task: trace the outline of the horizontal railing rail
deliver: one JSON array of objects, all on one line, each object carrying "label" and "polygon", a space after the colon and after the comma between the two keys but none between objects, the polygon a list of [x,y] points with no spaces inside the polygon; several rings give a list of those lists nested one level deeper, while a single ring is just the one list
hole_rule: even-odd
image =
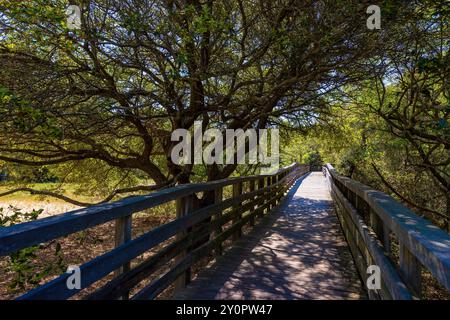
[{"label": "horizontal railing rail", "polygon": [[[450,291],[450,236],[445,232],[430,222],[420,217],[390,196],[351,179],[338,174],[332,166],[328,164],[322,169],[328,181],[330,190],[337,209],[338,216],[358,270],[363,280],[368,280],[367,267],[371,265],[377,265],[381,271],[382,285],[380,290],[369,290],[369,297],[375,299],[407,299],[420,298],[422,294],[421,272],[423,267],[429,271],[443,287]],[[394,259],[394,255],[398,255],[398,259]]]},{"label": "horizontal railing rail", "polygon": [[[144,280],[165,268],[162,276],[156,277],[135,295],[132,299],[151,299],[156,297],[173,283],[175,292],[181,290],[190,280],[190,269],[193,264],[212,252],[221,255],[223,242],[228,239],[236,240],[241,236],[243,227],[249,224],[253,227],[256,218],[264,215],[280,202],[286,192],[299,177],[310,171],[309,166],[294,164],[273,174],[232,178],[204,183],[180,185],[143,196],[138,196],[74,211],[59,215],[0,229],[0,255],[6,255],[21,249],[62,237],[111,221],[115,221],[115,248],[85,263],[80,266],[81,289],[68,289],[67,284],[70,273],[63,274],[51,281],[24,294],[18,299],[67,299],[114,272],[116,276],[102,287],[89,294],[88,299],[127,299],[131,290]],[[132,239],[131,234],[131,219],[134,214],[176,200],[177,218]],[[202,207],[194,207],[196,193],[211,192],[214,200]],[[143,262],[132,267],[131,260],[153,249],[158,250]],[[231,198],[223,199],[223,187],[232,186],[233,192]]]},{"label": "horizontal railing rail", "polygon": [[290,167],[283,168],[273,175],[248,176],[219,180],[203,183],[181,185],[169,188],[144,196],[137,196],[109,203],[101,204],[38,220],[15,225],[7,228],[0,228],[0,256],[34,245],[42,243],[92,227],[145,210],[153,208],[163,204],[189,195],[195,193],[209,191],[235,184],[250,181],[254,181],[261,178],[266,178],[282,174],[293,168],[296,164],[292,164]]}]

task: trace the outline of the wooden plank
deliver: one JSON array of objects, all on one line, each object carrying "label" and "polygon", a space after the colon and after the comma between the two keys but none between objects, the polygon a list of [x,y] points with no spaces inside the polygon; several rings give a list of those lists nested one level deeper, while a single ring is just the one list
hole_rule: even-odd
[{"label": "wooden plank", "polygon": [[[306,192],[295,199],[291,197],[268,216],[247,236],[240,239],[232,249],[219,258],[215,264],[200,274],[176,299],[313,299],[342,299],[354,294],[361,297],[361,287],[352,285],[354,280],[358,284],[356,273],[345,265],[341,265],[341,257],[337,253],[337,249],[344,243],[344,239],[335,239],[333,232],[339,233],[337,226],[337,220],[332,213],[328,213],[332,202],[328,200],[306,200],[311,193],[313,198],[318,192],[309,193],[309,184],[302,187],[301,192]],[[323,253],[328,250],[336,253],[331,256],[335,259],[328,259],[328,254]],[[351,275],[352,280],[346,283],[347,278],[342,275]],[[348,254],[347,262],[351,264],[351,258]],[[319,181],[324,179],[320,173]],[[316,178],[312,176],[307,182]],[[235,296],[242,291],[243,295]],[[146,298],[155,296],[142,296]],[[250,236],[253,240],[249,241]]]},{"label": "wooden plank", "polygon": [[180,275],[194,263],[198,261],[214,249],[217,245],[217,243],[221,243],[232,236],[246,224],[250,221],[250,214],[249,216],[244,217],[234,224],[229,228],[221,233],[218,237],[206,243],[205,244],[189,253],[184,259],[180,261],[169,271],[161,277],[148,285],[140,291],[132,298],[133,300],[154,299]]}]

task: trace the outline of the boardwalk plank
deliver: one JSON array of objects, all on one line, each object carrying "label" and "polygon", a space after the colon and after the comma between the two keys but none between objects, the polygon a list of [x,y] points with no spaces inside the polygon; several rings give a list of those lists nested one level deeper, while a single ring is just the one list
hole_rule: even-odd
[{"label": "boardwalk plank", "polygon": [[340,299],[364,299],[365,295],[350,253],[340,228],[338,220],[333,211],[332,201],[323,176],[320,172],[314,172],[295,184],[285,201],[259,223],[250,233],[239,240],[223,256],[219,257],[188,286],[174,297],[176,299]]}]

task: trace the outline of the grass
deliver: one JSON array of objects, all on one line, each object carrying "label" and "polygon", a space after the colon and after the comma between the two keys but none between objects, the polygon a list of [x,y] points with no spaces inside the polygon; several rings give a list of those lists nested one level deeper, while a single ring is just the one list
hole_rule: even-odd
[{"label": "grass", "polygon": [[[22,187],[26,187],[34,189],[40,191],[44,191],[42,190],[57,192],[64,194],[64,195],[77,200],[89,202],[90,201],[94,202],[99,200],[98,198],[85,195],[79,193],[80,185],[75,183],[65,183],[62,187],[60,183],[40,183],[18,184],[14,182],[2,182],[0,185],[0,193],[1,193],[17,188]],[[0,198],[0,202],[10,201],[31,202],[50,201],[55,202],[59,202],[64,203],[64,201],[56,198],[47,196],[39,195],[33,195],[28,192],[18,192]]]}]

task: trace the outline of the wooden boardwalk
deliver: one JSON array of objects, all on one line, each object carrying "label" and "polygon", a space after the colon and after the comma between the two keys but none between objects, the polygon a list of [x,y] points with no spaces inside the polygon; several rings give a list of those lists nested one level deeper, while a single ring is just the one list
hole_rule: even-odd
[{"label": "wooden boardwalk", "polygon": [[[388,195],[341,175],[329,164],[322,167],[325,176],[320,172],[311,172],[311,166],[294,163],[270,175],[245,176],[200,183],[178,185],[145,195],[130,197],[0,229],[0,258],[19,250],[67,236],[109,222],[114,222],[115,247],[80,265],[83,287],[77,290],[66,286],[71,273],[64,273],[18,297],[19,300],[56,300],[69,299],[89,287],[92,291],[82,298],[98,300],[164,298],[160,295],[171,286],[175,288],[174,299],[382,299],[410,300],[422,297],[422,270],[426,270],[445,288],[450,292],[450,236]],[[133,214],[176,201],[177,218],[141,234],[133,237]],[[369,265],[378,265],[381,271],[381,290],[363,290],[363,284],[369,276],[366,271]],[[203,192],[215,192],[214,203],[199,207],[195,206],[195,195]],[[205,266],[201,261],[210,256],[213,249],[226,242],[228,246],[223,255]],[[252,226],[250,221],[275,200],[284,199],[282,203]],[[232,188],[234,194],[221,202],[219,197],[224,188]],[[395,258],[389,253],[392,248],[391,233],[397,241],[398,253]],[[148,257],[127,271],[127,266],[145,253],[149,253]],[[243,237],[236,239],[231,235],[237,235],[241,226],[245,226]],[[191,281],[190,271],[194,267],[200,273]],[[212,231],[215,236],[205,243],[204,236]],[[344,239],[339,222],[341,222],[349,244]],[[118,275],[112,279],[106,278],[112,271]],[[100,279],[105,285],[93,287]],[[191,228],[198,228],[198,232],[185,232]],[[358,274],[349,247],[355,259]],[[237,210],[237,203],[243,203]],[[191,245],[202,242],[201,246]]]},{"label": "wooden boardwalk", "polygon": [[233,247],[209,266],[181,292],[176,295],[174,299],[362,299],[366,298],[337,218],[334,213],[331,198],[322,172],[313,172],[295,183],[288,195],[281,205],[259,223],[251,232],[235,243]]}]

